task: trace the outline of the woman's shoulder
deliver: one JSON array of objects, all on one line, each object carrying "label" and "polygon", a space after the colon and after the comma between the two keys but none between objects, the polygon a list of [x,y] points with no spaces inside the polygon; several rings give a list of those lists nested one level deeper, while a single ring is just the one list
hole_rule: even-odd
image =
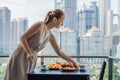
[{"label": "woman's shoulder", "polygon": [[40,26],[45,23],[42,21],[37,21],[39,22],[35,22],[32,26]]},{"label": "woman's shoulder", "polygon": [[41,27],[44,23],[45,22],[39,21],[37,22],[36,22],[30,27],[33,29],[40,29]]}]

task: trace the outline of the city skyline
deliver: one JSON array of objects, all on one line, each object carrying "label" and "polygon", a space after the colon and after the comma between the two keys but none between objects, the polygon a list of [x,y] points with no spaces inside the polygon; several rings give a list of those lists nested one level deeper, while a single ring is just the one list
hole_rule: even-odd
[{"label": "city skyline", "polygon": [[[111,35],[112,31],[112,27],[115,27],[111,25],[114,24],[111,22],[113,17],[113,14],[110,9],[110,4],[109,0],[103,1],[105,0],[101,0],[101,2],[97,3],[100,5],[98,6],[97,7],[96,3],[92,2],[90,6],[89,4],[89,8],[85,6],[87,5],[87,4],[82,7],[84,8],[78,11],[80,11],[80,15],[79,16],[77,15],[78,19],[77,17],[78,24],[82,24],[84,25],[80,25],[76,26],[73,27],[81,30],[77,31],[79,30],[71,32],[67,31],[65,31],[65,33],[63,28],[63,32],[58,30],[57,30],[52,31],[55,33],[56,38],[61,50],[62,50],[69,55],[82,55],[80,56],[87,55],[107,55],[105,56],[112,55],[116,55],[117,51],[115,51],[115,49],[117,50],[117,47],[114,47],[118,45],[120,39],[115,36],[115,37]],[[4,47],[5,43],[3,41],[3,47],[1,47],[1,54],[7,55],[11,54],[12,50],[15,48],[18,43],[19,45],[19,39],[17,39],[17,37],[19,38],[22,33],[23,33],[28,29],[27,26],[26,26],[28,22],[25,20],[19,18],[24,18],[22,17],[18,18],[15,18],[12,22],[11,30],[8,29],[6,32],[10,31],[10,35],[9,33],[10,39],[10,43],[7,45],[10,45],[10,47]],[[69,3],[69,0],[67,0],[64,2],[64,1],[60,3],[65,3],[60,9],[63,9],[66,14],[68,15],[67,11],[69,10],[71,11],[70,13],[72,14],[74,6],[71,7],[71,5],[75,5],[74,1],[77,1],[75,0],[74,0]],[[7,16],[4,20],[4,17],[5,13],[4,13],[5,11],[8,16],[7,11],[13,12],[6,7],[2,7],[0,13],[1,13],[1,25],[3,28],[2,30],[7,27],[2,24],[4,24],[2,21],[3,20],[7,21],[8,20]],[[53,54],[56,52],[50,47],[52,46],[48,44],[43,50],[39,52],[39,53],[47,55]],[[95,23],[99,21],[97,18],[98,10],[100,11],[99,14],[99,18],[100,16],[101,20],[105,20],[103,19],[104,17],[106,22],[104,22],[104,21],[100,23],[101,25],[102,23],[101,29],[98,25],[98,29],[95,27],[93,27]],[[3,39],[1,36],[1,40],[2,40],[6,39],[8,35],[4,37],[5,32],[4,34],[3,32]],[[112,44],[113,39],[118,41],[114,41],[118,44]],[[107,27],[103,25],[104,23],[109,24]],[[59,4],[55,3],[55,5],[59,6],[60,2]],[[70,25],[68,25],[67,28],[70,28]],[[86,61],[93,60],[91,59],[87,60],[84,61]],[[104,16],[103,18],[103,14],[107,14]],[[69,15],[72,16],[76,16],[76,15]],[[14,31],[15,29],[19,31]],[[75,59],[78,61],[79,61],[79,59]],[[116,26],[116,30],[118,29]],[[106,7],[106,9],[103,8]],[[20,21],[16,21],[19,20],[20,19]],[[69,22],[69,21],[70,20],[66,21]],[[102,32],[105,31],[105,33]],[[10,13],[9,15],[11,16]],[[59,0],[55,0],[57,1]],[[77,13],[76,11],[75,13]],[[86,23],[84,24],[82,23]],[[7,40],[9,40],[8,38]],[[100,61],[102,61],[101,59]],[[66,6],[68,7],[65,7]],[[119,49],[119,46],[118,47]]]},{"label": "city skyline", "polygon": [[[29,23],[29,27],[35,22],[41,20],[39,21],[43,21],[45,16],[48,11],[54,9],[55,7],[55,0],[49,0],[41,1],[37,0],[39,1],[28,0],[30,1],[26,0],[20,0],[22,1],[16,0],[0,0],[0,7],[8,7],[11,11],[11,16],[13,20],[13,18],[28,17]],[[97,0],[78,0],[77,4],[77,8],[78,6],[81,7],[82,7],[83,3],[87,4],[85,5],[90,5],[89,2],[94,1],[99,1]],[[111,9],[114,9],[114,12],[117,12],[117,6],[116,8],[117,4],[116,6],[112,6]],[[112,5],[115,5],[117,2],[117,0],[111,0]],[[78,9],[80,9],[79,7]],[[41,7],[42,6],[44,7]]]},{"label": "city skyline", "polygon": [[[116,3],[120,0],[112,0],[111,4],[112,4],[112,8],[111,9],[110,2],[111,0],[98,0],[101,1],[97,4],[94,2],[91,3],[87,1],[98,1],[96,0],[78,0],[77,4],[77,11],[76,9],[74,1],[77,1],[75,0],[56,0],[57,1],[64,1],[62,2],[57,4],[54,0],[46,0],[42,1],[38,0],[32,1],[34,0],[0,0],[0,54],[1,58],[0,59],[1,63],[0,68],[1,72],[0,73],[0,79],[1,79],[5,70],[6,64],[9,61],[8,58],[9,55],[10,57],[14,50],[18,49],[18,47],[20,42],[20,38],[24,33],[31,25],[37,21],[43,21],[44,18],[47,12],[57,7],[54,6],[56,5],[61,7],[61,3],[63,3],[62,8],[66,15],[71,14],[73,14],[75,9],[77,15],[77,19],[73,20],[73,19],[75,15],[70,15],[66,17],[69,18],[72,16],[72,18],[68,20],[66,19],[68,26],[66,26],[64,21],[64,26],[60,29],[55,29],[51,30],[51,31],[55,37],[56,41],[58,44],[59,48],[69,56],[73,56],[74,60],[78,63],[87,65],[87,63],[91,70],[90,74],[90,78],[93,79],[97,79],[101,68],[99,68],[102,62],[105,61],[110,65],[106,68],[109,71],[105,71],[105,75],[104,79],[107,80],[118,80],[120,76],[120,70],[119,65],[120,59],[119,61],[120,53],[120,23],[119,25],[120,19],[120,5],[119,7],[120,2]],[[32,36],[27,38],[28,44],[28,46],[32,51],[36,51],[38,52],[38,56],[49,56],[44,58],[44,64],[47,65],[48,63],[52,63],[56,61],[63,62],[60,58],[57,57],[53,59],[52,56],[58,56],[52,47],[48,41],[48,43],[45,48],[39,51],[36,50],[42,45],[37,45],[37,49],[32,47],[32,44],[29,45],[29,41],[28,39],[32,38],[37,35],[37,33]],[[37,62],[36,68],[37,70],[40,66],[41,61],[39,58]],[[75,21],[76,24],[77,22],[77,26],[73,25],[71,30],[71,23]],[[31,42],[35,42],[40,40],[42,39],[38,39],[39,37],[35,39]],[[77,29],[76,31],[72,30],[76,28]],[[82,8],[84,9],[80,9],[80,7]],[[98,26],[101,25],[101,27]],[[70,6],[73,5],[72,7]],[[85,7],[88,6],[90,7]],[[72,9],[75,8],[74,10]],[[110,62],[112,61],[113,63]],[[110,72],[112,73],[107,73]]]}]

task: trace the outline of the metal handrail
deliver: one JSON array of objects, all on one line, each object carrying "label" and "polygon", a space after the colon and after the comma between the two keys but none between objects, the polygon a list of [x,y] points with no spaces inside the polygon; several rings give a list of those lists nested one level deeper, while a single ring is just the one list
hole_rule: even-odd
[{"label": "metal handrail", "polygon": [[[108,58],[110,56],[70,56],[68,57],[75,58]],[[44,55],[41,55],[37,57],[51,58],[59,58],[59,56],[52,56],[46,55],[48,56]]]},{"label": "metal handrail", "polygon": [[120,60],[120,56],[108,56],[108,58],[115,60]]},{"label": "metal handrail", "polygon": [[[69,56],[72,58],[111,58],[108,56]],[[46,55],[38,55],[38,57],[42,57],[51,58],[58,58],[60,56],[56,56]],[[0,57],[9,57],[9,55],[0,55]]]}]

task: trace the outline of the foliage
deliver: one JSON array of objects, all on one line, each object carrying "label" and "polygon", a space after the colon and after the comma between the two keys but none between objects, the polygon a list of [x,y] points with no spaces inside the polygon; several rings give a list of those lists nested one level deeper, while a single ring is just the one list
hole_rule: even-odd
[{"label": "foliage", "polygon": [[3,75],[5,70],[5,66],[0,66],[0,80],[2,80]]}]

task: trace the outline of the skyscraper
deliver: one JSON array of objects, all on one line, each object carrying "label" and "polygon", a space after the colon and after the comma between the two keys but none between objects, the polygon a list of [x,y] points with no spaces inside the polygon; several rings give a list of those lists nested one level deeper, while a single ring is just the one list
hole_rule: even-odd
[{"label": "skyscraper", "polygon": [[55,0],[55,8],[59,8],[64,10],[65,14],[65,17],[64,28],[69,28],[74,31],[76,31],[77,30],[76,25],[76,14],[77,4],[77,0]]},{"label": "skyscraper", "polygon": [[77,32],[72,32],[62,31],[64,32],[60,32],[60,36],[61,40],[60,38],[61,48],[62,50],[69,55],[77,55]]},{"label": "skyscraper", "polygon": [[12,21],[11,28],[10,32],[11,30],[11,41],[10,39],[11,43],[11,48],[12,50],[16,47],[20,40],[20,38],[24,32],[28,29],[28,19],[26,18],[20,18],[17,20],[18,19],[13,19]]},{"label": "skyscraper", "polygon": [[97,2],[93,1],[92,3],[91,1],[91,6],[89,8],[94,11],[94,15],[93,15],[95,19],[95,23],[96,24],[92,25],[98,27],[98,21],[99,23],[98,16],[98,9]]},{"label": "skyscraper", "polygon": [[120,56],[120,41],[119,44],[117,46],[117,53],[116,51],[117,54],[116,55],[117,57]]},{"label": "skyscraper", "polygon": [[11,11],[6,7],[0,7],[0,43],[1,45],[0,46],[2,50],[3,53],[9,54],[10,42],[10,23],[11,15]]},{"label": "skyscraper", "polygon": [[[96,55],[97,56],[104,55],[109,56],[110,54],[111,45],[110,42],[111,44],[110,37],[111,36],[106,36],[102,34],[101,33],[100,29],[96,28],[97,27],[92,27],[86,34],[81,36],[80,39],[80,55],[83,56]],[[86,62],[90,62],[89,63],[93,62],[93,60],[92,58],[90,59],[80,59],[83,60]],[[101,59],[94,60],[96,62],[100,62],[98,61],[102,62],[104,60],[102,59]]]},{"label": "skyscraper", "polygon": [[77,15],[78,13],[77,17],[78,21],[77,19],[78,23],[79,36],[82,35],[83,35],[90,29],[94,26],[98,27],[98,5],[97,7],[96,2],[91,2],[91,6],[90,4],[89,8],[87,8],[87,5],[83,4],[83,9],[78,12]]},{"label": "skyscraper", "polygon": [[78,24],[79,28],[79,32],[80,34],[78,35],[85,35],[83,34],[87,33],[87,31],[93,27],[94,25],[95,27],[95,16],[94,18],[95,12],[93,10],[89,10],[85,9],[87,10],[82,10],[79,12],[78,13],[78,18],[79,18],[78,22],[79,20]]},{"label": "skyscraper", "polygon": [[18,30],[19,34],[19,39],[20,37],[28,28],[28,19],[26,18],[19,18],[18,20],[18,24],[19,32]]},{"label": "skyscraper", "polygon": [[[3,22],[1,18],[0,19],[0,54],[4,53],[3,52]],[[1,15],[1,10],[0,12],[0,17]]]},{"label": "skyscraper", "polygon": [[113,11],[112,10],[108,10],[107,13],[106,20],[107,18],[106,25],[106,35],[110,35],[111,37],[113,30]]},{"label": "skyscraper", "polygon": [[118,26],[120,32],[120,0],[118,0]]},{"label": "skyscraper", "polygon": [[18,24],[16,19],[13,19],[11,23],[11,31],[10,29],[11,33],[11,49],[14,49],[15,47],[18,43],[19,37],[18,38],[19,34],[18,29],[19,31],[17,24]]},{"label": "skyscraper", "polygon": [[99,25],[101,30],[104,35],[108,34],[107,33],[107,31],[105,30],[109,29],[107,28],[111,26],[108,26],[107,22],[105,22],[109,19],[107,17],[108,13],[109,9],[110,11],[110,1],[112,0],[99,0],[99,21],[100,21]]}]

